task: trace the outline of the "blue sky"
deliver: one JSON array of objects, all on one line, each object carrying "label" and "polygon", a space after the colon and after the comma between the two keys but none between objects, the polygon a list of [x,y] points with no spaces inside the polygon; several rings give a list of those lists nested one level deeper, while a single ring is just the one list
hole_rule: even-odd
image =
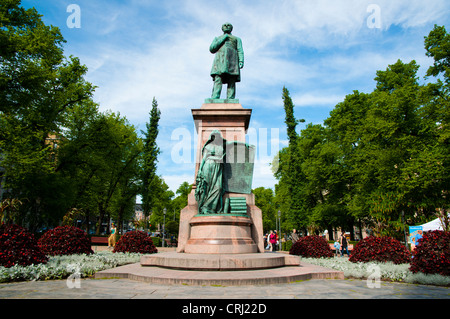
[{"label": "blue sky", "polygon": [[[422,77],[432,62],[425,54],[423,40],[435,24],[444,25],[449,31],[450,13],[450,2],[443,0],[309,0],[236,0],[232,1],[200,0],[127,0],[28,0],[22,2],[23,7],[36,7],[46,23],[59,27],[67,42],[64,46],[66,55],[76,55],[89,69],[86,79],[97,86],[94,99],[100,106],[101,111],[111,110],[124,116],[139,130],[145,129],[153,97],[157,99],[161,111],[160,130],[158,144],[162,152],[159,158],[158,172],[174,192],[183,181],[193,182],[196,142],[197,138],[191,113],[191,108],[200,108],[205,98],[211,97],[212,81],[209,73],[214,56],[209,51],[209,46],[214,37],[222,34],[221,26],[225,21],[234,24],[233,34],[242,39],[245,56],[245,62],[236,96],[244,107],[253,109],[247,141],[257,146],[253,187],[273,187],[276,182],[269,165],[279,149],[287,145],[283,105],[281,95],[283,86],[288,87],[295,106],[295,116],[307,120],[297,128],[303,129],[307,123],[322,124],[335,105],[354,90],[369,92],[375,88],[374,78],[377,70],[384,70],[399,59],[407,63],[414,59],[421,67],[419,72]],[[80,10],[80,27],[71,27],[73,10],[67,10],[70,4],[76,4]]]}]

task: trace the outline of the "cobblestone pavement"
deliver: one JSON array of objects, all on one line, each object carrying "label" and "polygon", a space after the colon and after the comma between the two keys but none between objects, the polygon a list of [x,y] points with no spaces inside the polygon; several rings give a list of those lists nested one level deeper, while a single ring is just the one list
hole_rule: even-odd
[{"label": "cobblestone pavement", "polygon": [[381,282],[380,288],[369,288],[365,280],[348,279],[342,280],[327,279],[321,280],[311,280],[282,284],[243,286],[200,286],[178,285],[161,285],[123,279],[82,279],[77,281],[58,280],[9,283],[0,284],[0,299],[7,299],[244,299],[391,299],[450,299],[450,288],[400,283],[393,283]]}]

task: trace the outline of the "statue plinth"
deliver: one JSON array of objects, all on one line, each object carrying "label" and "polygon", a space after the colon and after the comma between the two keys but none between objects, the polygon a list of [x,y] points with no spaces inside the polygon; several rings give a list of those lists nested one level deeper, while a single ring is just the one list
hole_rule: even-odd
[{"label": "statue plinth", "polygon": [[200,109],[192,109],[192,114],[198,136],[195,173],[195,178],[197,175],[198,168],[202,158],[201,152],[203,146],[212,132],[215,130],[219,130],[222,134],[223,138],[229,141],[245,142],[245,137],[250,121],[252,110],[250,109],[244,109],[240,103],[204,103]]},{"label": "statue plinth", "polygon": [[231,216],[228,214],[216,214],[214,215],[198,215],[192,218],[190,222],[191,229],[190,236],[185,248],[185,253],[230,254],[257,253],[257,247],[251,236],[252,221],[249,217],[239,216]]},{"label": "statue plinth", "polygon": [[[255,205],[254,196],[251,192],[251,182],[253,171],[253,160],[248,164],[248,155],[254,156],[254,148],[249,146],[243,157],[245,163],[240,163],[238,158],[236,163],[224,163],[224,185],[225,193],[222,199],[226,206],[223,214],[211,214],[205,215],[199,214],[198,207],[195,197],[196,184],[188,197],[188,205],[181,212],[177,252],[213,254],[228,253],[236,254],[257,253],[264,253],[262,218],[262,211]],[[240,103],[219,103],[216,99],[213,103],[204,103],[200,109],[191,109],[198,135],[197,154],[195,173],[196,178],[202,158],[202,148],[212,132],[218,129],[225,140],[234,142],[245,143],[245,135],[248,128],[252,110],[243,108]],[[244,203],[247,211],[238,200],[234,201],[229,199],[234,197],[245,198]],[[234,154],[235,149],[231,148],[227,150],[227,154]],[[240,169],[241,173],[235,172]],[[234,215],[233,212],[240,212]]]},{"label": "statue plinth", "polygon": [[[227,193],[224,195],[225,199],[232,197],[246,197],[247,209],[247,216],[233,216],[233,214],[198,215],[198,206],[195,200],[194,189],[188,197],[188,205],[181,211],[177,252],[196,253],[234,253],[238,254],[249,253],[264,253],[262,217],[262,211],[255,205],[254,194]],[[219,246],[226,243],[226,247]],[[235,225],[231,221],[236,221]]]}]

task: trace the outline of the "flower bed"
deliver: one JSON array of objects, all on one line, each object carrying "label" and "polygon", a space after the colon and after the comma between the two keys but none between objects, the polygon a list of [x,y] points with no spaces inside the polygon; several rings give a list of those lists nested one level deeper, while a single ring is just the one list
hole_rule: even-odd
[{"label": "flower bed", "polygon": [[306,237],[301,237],[298,241],[294,243],[288,253],[292,255],[297,255],[305,257],[321,258],[322,257],[333,257],[333,254],[327,242],[323,237],[319,236],[304,236]]},{"label": "flower bed", "polygon": [[423,236],[419,241],[414,253],[414,257],[412,260],[410,270],[414,273],[421,272],[427,274],[439,274],[445,276],[450,276],[450,232],[447,232],[436,230],[437,231],[425,232]]},{"label": "flower bed", "polygon": [[391,237],[379,237],[369,236],[357,243],[348,261],[355,262],[392,262],[395,264],[402,264],[410,262],[410,253],[406,247],[397,240]]},{"label": "flower bed", "polygon": [[57,255],[86,254],[92,254],[91,243],[85,231],[84,231],[79,228],[71,226],[59,226],[46,232],[38,241],[40,247],[45,254],[54,256]]},{"label": "flower bed", "polygon": [[380,279],[385,281],[402,282],[416,284],[421,284],[443,286],[450,286],[450,276],[444,276],[437,274],[414,273],[409,270],[410,265],[409,263],[399,264],[395,264],[392,262],[351,262],[344,258],[337,257],[335,258],[302,258],[301,261],[307,263],[313,264],[337,270],[343,272],[345,277],[348,278],[367,279],[369,275],[373,274],[373,265],[379,267],[381,277]]},{"label": "flower bed", "polygon": [[114,248],[113,252],[122,252],[143,253],[157,253],[157,249],[154,244],[150,236],[144,232],[140,231],[131,231],[123,235],[117,243]]},{"label": "flower bed", "polygon": [[9,267],[16,265],[25,266],[33,264],[43,263],[47,263],[47,257],[40,248],[33,234],[32,234],[26,229],[17,225],[4,225],[6,224],[0,226],[0,266]]},{"label": "flower bed", "polygon": [[[99,271],[127,264],[139,262],[141,254],[137,253],[113,253],[109,251],[104,251],[88,255],[83,254],[79,255],[61,256],[57,256],[49,257],[48,264],[41,264],[26,266],[22,266],[16,265],[9,268],[0,266],[0,282],[43,280],[64,279],[74,273],[74,269],[80,272],[81,277],[88,277],[93,275]],[[417,284],[424,284],[442,286],[450,286],[450,276],[445,276],[434,274],[413,273],[408,269],[410,264],[401,264],[397,265],[391,262],[375,263],[356,263],[350,262],[345,258],[302,258],[302,262],[313,264],[341,271],[343,271],[346,278],[366,279],[371,273],[369,267],[375,264],[380,268],[381,280],[401,282]]]},{"label": "flower bed", "polygon": [[78,254],[49,257],[47,264],[37,264],[26,266],[22,266],[16,265],[9,268],[0,266],[0,282],[22,281],[62,279],[66,278],[76,271],[80,273],[81,277],[88,277],[93,275],[99,271],[127,264],[139,262],[141,254],[133,253],[114,253],[107,251],[91,254]]}]

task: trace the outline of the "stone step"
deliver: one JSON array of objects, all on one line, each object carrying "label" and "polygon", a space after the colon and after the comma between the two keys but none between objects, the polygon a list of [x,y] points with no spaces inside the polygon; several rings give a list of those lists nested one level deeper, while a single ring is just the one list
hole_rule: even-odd
[{"label": "stone step", "polygon": [[237,254],[196,254],[169,252],[145,255],[141,257],[141,266],[156,266],[177,269],[208,270],[214,270],[218,271],[229,270],[243,270],[266,269],[287,266],[300,266],[300,260],[298,256],[285,254],[263,253]]}]

